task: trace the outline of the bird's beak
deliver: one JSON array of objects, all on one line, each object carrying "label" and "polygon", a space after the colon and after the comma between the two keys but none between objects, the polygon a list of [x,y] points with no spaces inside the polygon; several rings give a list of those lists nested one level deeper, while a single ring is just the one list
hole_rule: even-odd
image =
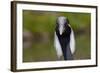
[{"label": "bird's beak", "polygon": [[60,26],[59,30],[60,34],[61,36],[64,30],[63,26]]}]

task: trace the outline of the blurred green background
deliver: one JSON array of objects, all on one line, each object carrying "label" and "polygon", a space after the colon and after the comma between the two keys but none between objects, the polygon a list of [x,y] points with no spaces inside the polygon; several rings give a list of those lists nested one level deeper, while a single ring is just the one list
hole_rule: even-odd
[{"label": "blurred green background", "polygon": [[[56,24],[56,20],[58,16],[64,16],[68,18],[71,26],[72,26],[73,30],[74,30],[75,38],[76,47],[75,47],[76,49],[74,54],[74,58],[75,60],[86,59],[90,59],[91,57],[90,55],[91,51],[90,53],[91,48],[90,41],[91,43],[90,38],[91,40],[90,36],[91,30],[90,31],[91,23],[91,14],[89,13],[83,13],[67,12],[58,12],[42,11],[37,11],[27,10],[23,10],[23,62],[29,62],[46,61],[55,61],[57,60],[56,51],[54,47],[54,33]],[[62,59],[63,61],[63,58]]]}]

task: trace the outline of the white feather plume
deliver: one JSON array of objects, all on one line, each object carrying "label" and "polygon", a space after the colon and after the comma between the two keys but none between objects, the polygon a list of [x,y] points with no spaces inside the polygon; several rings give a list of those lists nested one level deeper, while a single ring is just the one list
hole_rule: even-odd
[{"label": "white feather plume", "polygon": [[70,40],[70,45],[71,53],[73,54],[75,51],[75,38],[73,30],[71,28]]},{"label": "white feather plume", "polygon": [[62,55],[62,51],[60,43],[56,34],[56,31],[55,33],[54,36],[55,34],[54,41],[54,45],[57,53],[58,59],[59,57],[59,60]]}]

